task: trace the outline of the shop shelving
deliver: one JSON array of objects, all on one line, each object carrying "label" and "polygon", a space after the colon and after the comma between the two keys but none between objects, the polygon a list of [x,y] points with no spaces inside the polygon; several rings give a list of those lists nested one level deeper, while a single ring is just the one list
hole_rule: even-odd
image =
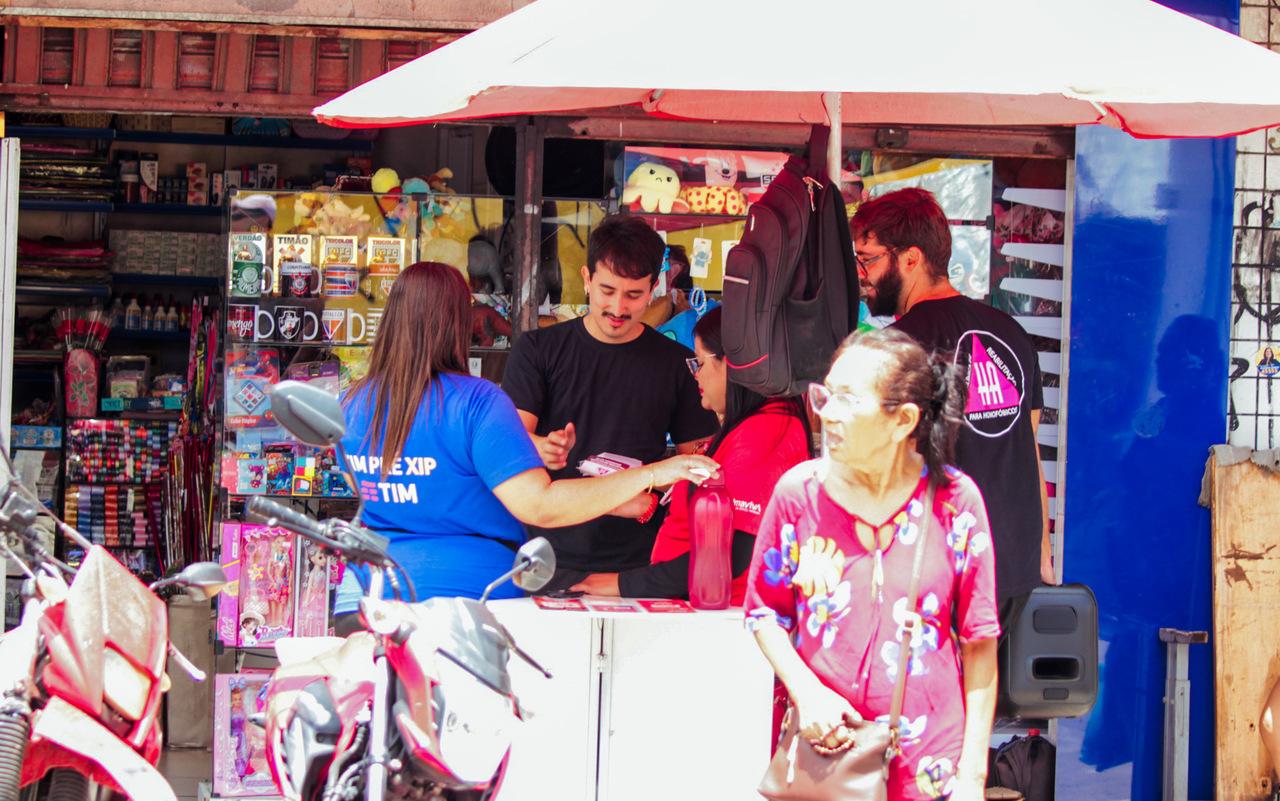
[{"label": "shop shelving", "polygon": [[89,139],[136,143],[201,145],[233,147],[333,150],[360,152],[372,152],[373,140],[347,138],[341,139],[318,139],[289,137],[142,131],[125,131],[108,128],[90,128],[49,126],[8,126],[6,135],[17,138],[72,139]]},{"label": "shop shelving", "polygon": [[221,286],[226,279],[220,276],[138,273],[114,272],[111,275],[113,283],[140,285],[159,285],[169,287],[203,287],[216,288]]},{"label": "shop shelving", "polygon": [[222,212],[221,206],[179,204],[139,203],[128,204],[99,201],[63,201],[32,199],[19,198],[19,210],[82,213],[123,213],[157,215],[200,216],[218,217]]},{"label": "shop shelving", "polygon": [[81,298],[90,299],[96,298],[106,300],[110,294],[110,286],[106,284],[54,283],[32,281],[16,283],[16,292],[18,296],[30,298],[35,297],[53,299]]},{"label": "shop shelving", "polygon": [[108,341],[161,342],[169,343],[188,342],[190,338],[190,330],[185,330],[173,332],[167,331],[141,330],[118,328],[111,328]]}]

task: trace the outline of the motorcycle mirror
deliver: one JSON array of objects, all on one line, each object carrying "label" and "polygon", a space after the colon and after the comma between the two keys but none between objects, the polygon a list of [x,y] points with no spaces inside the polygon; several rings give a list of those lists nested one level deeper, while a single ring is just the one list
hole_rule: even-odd
[{"label": "motorcycle mirror", "polygon": [[269,388],[268,393],[271,398],[271,410],[276,420],[296,438],[305,444],[316,447],[325,447],[337,444],[345,434],[344,417],[340,402],[336,396],[318,387],[297,380],[285,380]]},{"label": "motorcycle mirror", "polygon": [[153,583],[150,588],[153,592],[161,587],[176,585],[184,587],[188,593],[198,600],[207,600],[217,595],[229,581],[219,564],[212,562],[198,562],[190,565],[174,576]]},{"label": "motorcycle mirror", "polygon": [[537,537],[522,545],[517,553],[514,564],[515,572],[512,578],[513,582],[524,591],[531,593],[540,590],[551,580],[556,568],[556,559],[554,551],[548,540],[543,537]]}]

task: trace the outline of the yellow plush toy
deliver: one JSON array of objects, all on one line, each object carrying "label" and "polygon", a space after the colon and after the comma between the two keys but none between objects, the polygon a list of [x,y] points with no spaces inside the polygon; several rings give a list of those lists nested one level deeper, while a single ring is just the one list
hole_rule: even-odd
[{"label": "yellow plush toy", "polygon": [[688,204],[690,213],[703,214],[743,215],[747,209],[745,195],[735,187],[694,185],[682,188],[678,197]]},{"label": "yellow plush toy", "polygon": [[680,179],[673,169],[655,162],[643,162],[629,175],[622,197],[622,203],[626,205],[638,203],[645,212],[659,211],[665,214],[671,212],[680,192]]}]

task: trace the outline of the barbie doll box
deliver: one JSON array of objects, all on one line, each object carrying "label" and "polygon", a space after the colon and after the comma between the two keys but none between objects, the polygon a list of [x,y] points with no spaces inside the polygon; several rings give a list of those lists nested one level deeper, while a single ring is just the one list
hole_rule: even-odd
[{"label": "barbie doll box", "polygon": [[217,674],[215,680],[213,794],[222,797],[273,796],[277,794],[266,759],[264,729],[253,722],[254,716],[264,712],[270,672],[248,670],[235,674]]}]

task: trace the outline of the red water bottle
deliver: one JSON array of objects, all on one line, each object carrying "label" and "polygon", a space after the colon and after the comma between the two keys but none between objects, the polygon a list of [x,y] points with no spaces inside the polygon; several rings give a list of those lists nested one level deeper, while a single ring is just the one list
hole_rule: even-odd
[{"label": "red water bottle", "polygon": [[721,477],[717,476],[706,480],[690,494],[689,518],[691,530],[691,547],[689,581],[689,597],[692,606],[699,609],[724,609],[730,606],[732,575],[730,554],[733,534],[733,504]]}]

